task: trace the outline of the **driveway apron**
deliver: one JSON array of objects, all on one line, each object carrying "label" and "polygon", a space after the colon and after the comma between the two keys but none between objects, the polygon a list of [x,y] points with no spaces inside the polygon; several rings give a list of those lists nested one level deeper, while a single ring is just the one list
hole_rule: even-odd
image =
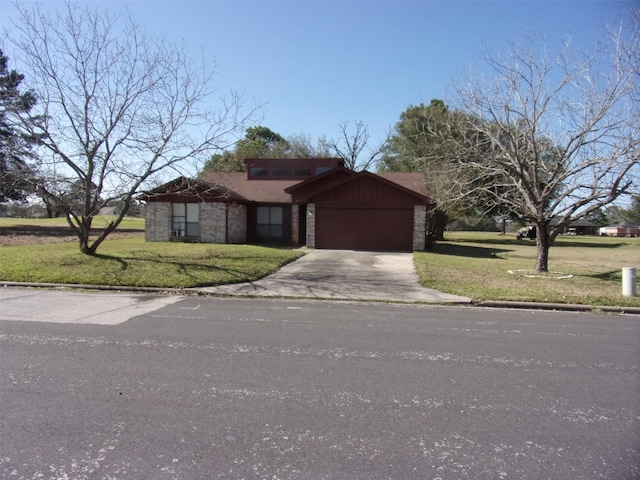
[{"label": "driveway apron", "polygon": [[196,290],[218,295],[241,296],[306,298],[344,300],[370,300],[404,302],[442,303],[470,303],[470,298],[447,294],[423,287],[419,283],[411,253],[377,252],[342,250],[312,250],[299,259],[285,266],[275,273],[255,282],[205,287]]}]

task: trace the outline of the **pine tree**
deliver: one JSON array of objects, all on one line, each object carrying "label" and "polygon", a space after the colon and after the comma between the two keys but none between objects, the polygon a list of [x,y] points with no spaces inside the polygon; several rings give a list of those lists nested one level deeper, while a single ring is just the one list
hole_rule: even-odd
[{"label": "pine tree", "polygon": [[38,140],[27,134],[17,125],[17,114],[28,114],[36,102],[36,98],[32,91],[20,92],[20,85],[24,78],[22,74],[8,68],[8,58],[0,48],[0,203],[11,201],[24,201],[33,190],[34,180],[34,172],[27,162],[28,158],[33,156],[32,147]]}]

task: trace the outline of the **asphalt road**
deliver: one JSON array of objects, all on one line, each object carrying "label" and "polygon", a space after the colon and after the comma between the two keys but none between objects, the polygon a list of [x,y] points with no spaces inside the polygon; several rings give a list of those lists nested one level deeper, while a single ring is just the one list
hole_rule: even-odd
[{"label": "asphalt road", "polygon": [[0,321],[0,474],[1,478],[248,479],[631,479],[640,477],[640,317],[469,308],[305,301],[252,300],[190,297],[158,306],[122,323],[107,324]]}]

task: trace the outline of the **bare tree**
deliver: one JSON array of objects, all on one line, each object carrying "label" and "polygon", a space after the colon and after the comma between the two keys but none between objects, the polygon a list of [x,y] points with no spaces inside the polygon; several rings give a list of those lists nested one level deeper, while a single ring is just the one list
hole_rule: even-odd
[{"label": "bare tree", "polygon": [[[228,135],[235,133],[254,112],[255,107],[243,116],[239,97],[233,94],[229,100],[213,98],[213,70],[204,64],[194,64],[186,57],[184,49],[147,36],[129,15],[112,15],[90,7],[67,3],[64,11],[53,15],[37,6],[32,10],[17,5],[19,15],[7,37],[24,63],[32,88],[38,95],[37,111],[30,114],[44,114],[45,121],[33,127],[27,115],[23,115],[24,127],[41,136],[44,149],[42,169],[52,171],[52,175],[74,179],[73,186],[81,191],[81,200],[66,208],[67,221],[79,238],[80,251],[93,255],[101,243],[119,224],[135,196],[143,187],[144,183],[168,170],[181,171],[189,167],[189,163],[211,155],[212,151],[225,145]],[[96,239],[90,240],[91,222],[102,206],[114,200],[120,201],[124,208],[118,217],[101,230]],[[41,193],[51,199],[58,193],[52,190]]]},{"label": "bare tree", "polygon": [[349,132],[349,122],[344,122],[340,124],[340,128],[341,136],[337,139],[332,139],[327,142],[328,149],[345,161],[345,166],[353,170],[366,170],[374,166],[379,158],[384,152],[385,143],[373,148],[368,148],[370,136],[367,126],[363,122],[359,121],[355,123],[355,131]]},{"label": "bare tree", "polygon": [[[551,57],[533,34],[525,45],[513,45],[506,59],[489,56],[483,58],[491,73],[488,77],[478,74],[460,83],[457,88],[457,106],[466,113],[462,127],[464,142],[459,142],[456,166],[464,172],[467,194],[479,195],[489,209],[493,205],[503,206],[537,227],[537,271],[548,271],[549,249],[556,237],[568,223],[586,216],[638,187],[640,124],[638,96],[638,26],[631,30],[620,29],[586,59],[575,61],[568,42],[559,54]],[[555,216],[559,222],[550,225]]]}]

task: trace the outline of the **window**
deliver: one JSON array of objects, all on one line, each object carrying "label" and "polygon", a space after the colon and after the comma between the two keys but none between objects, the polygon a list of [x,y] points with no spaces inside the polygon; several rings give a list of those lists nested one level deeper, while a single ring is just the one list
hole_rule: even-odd
[{"label": "window", "polygon": [[295,168],[294,173],[295,176],[311,176],[311,169],[309,168]]},{"label": "window", "polygon": [[283,237],[283,207],[277,207],[261,206],[257,208],[257,236],[260,238],[274,239]]},{"label": "window", "polygon": [[281,167],[277,167],[273,169],[272,174],[274,176],[289,176],[290,172],[288,168]]},{"label": "window", "polygon": [[171,232],[172,236],[183,237],[199,237],[199,204],[195,203],[174,203],[172,206],[172,223]]},{"label": "window", "polygon": [[316,175],[321,175],[319,174],[325,173],[331,170],[332,170],[333,167],[316,167],[315,171]]},{"label": "window", "polygon": [[267,168],[261,167],[251,167],[250,170],[250,176],[253,177],[263,176],[267,176],[268,172]]}]

